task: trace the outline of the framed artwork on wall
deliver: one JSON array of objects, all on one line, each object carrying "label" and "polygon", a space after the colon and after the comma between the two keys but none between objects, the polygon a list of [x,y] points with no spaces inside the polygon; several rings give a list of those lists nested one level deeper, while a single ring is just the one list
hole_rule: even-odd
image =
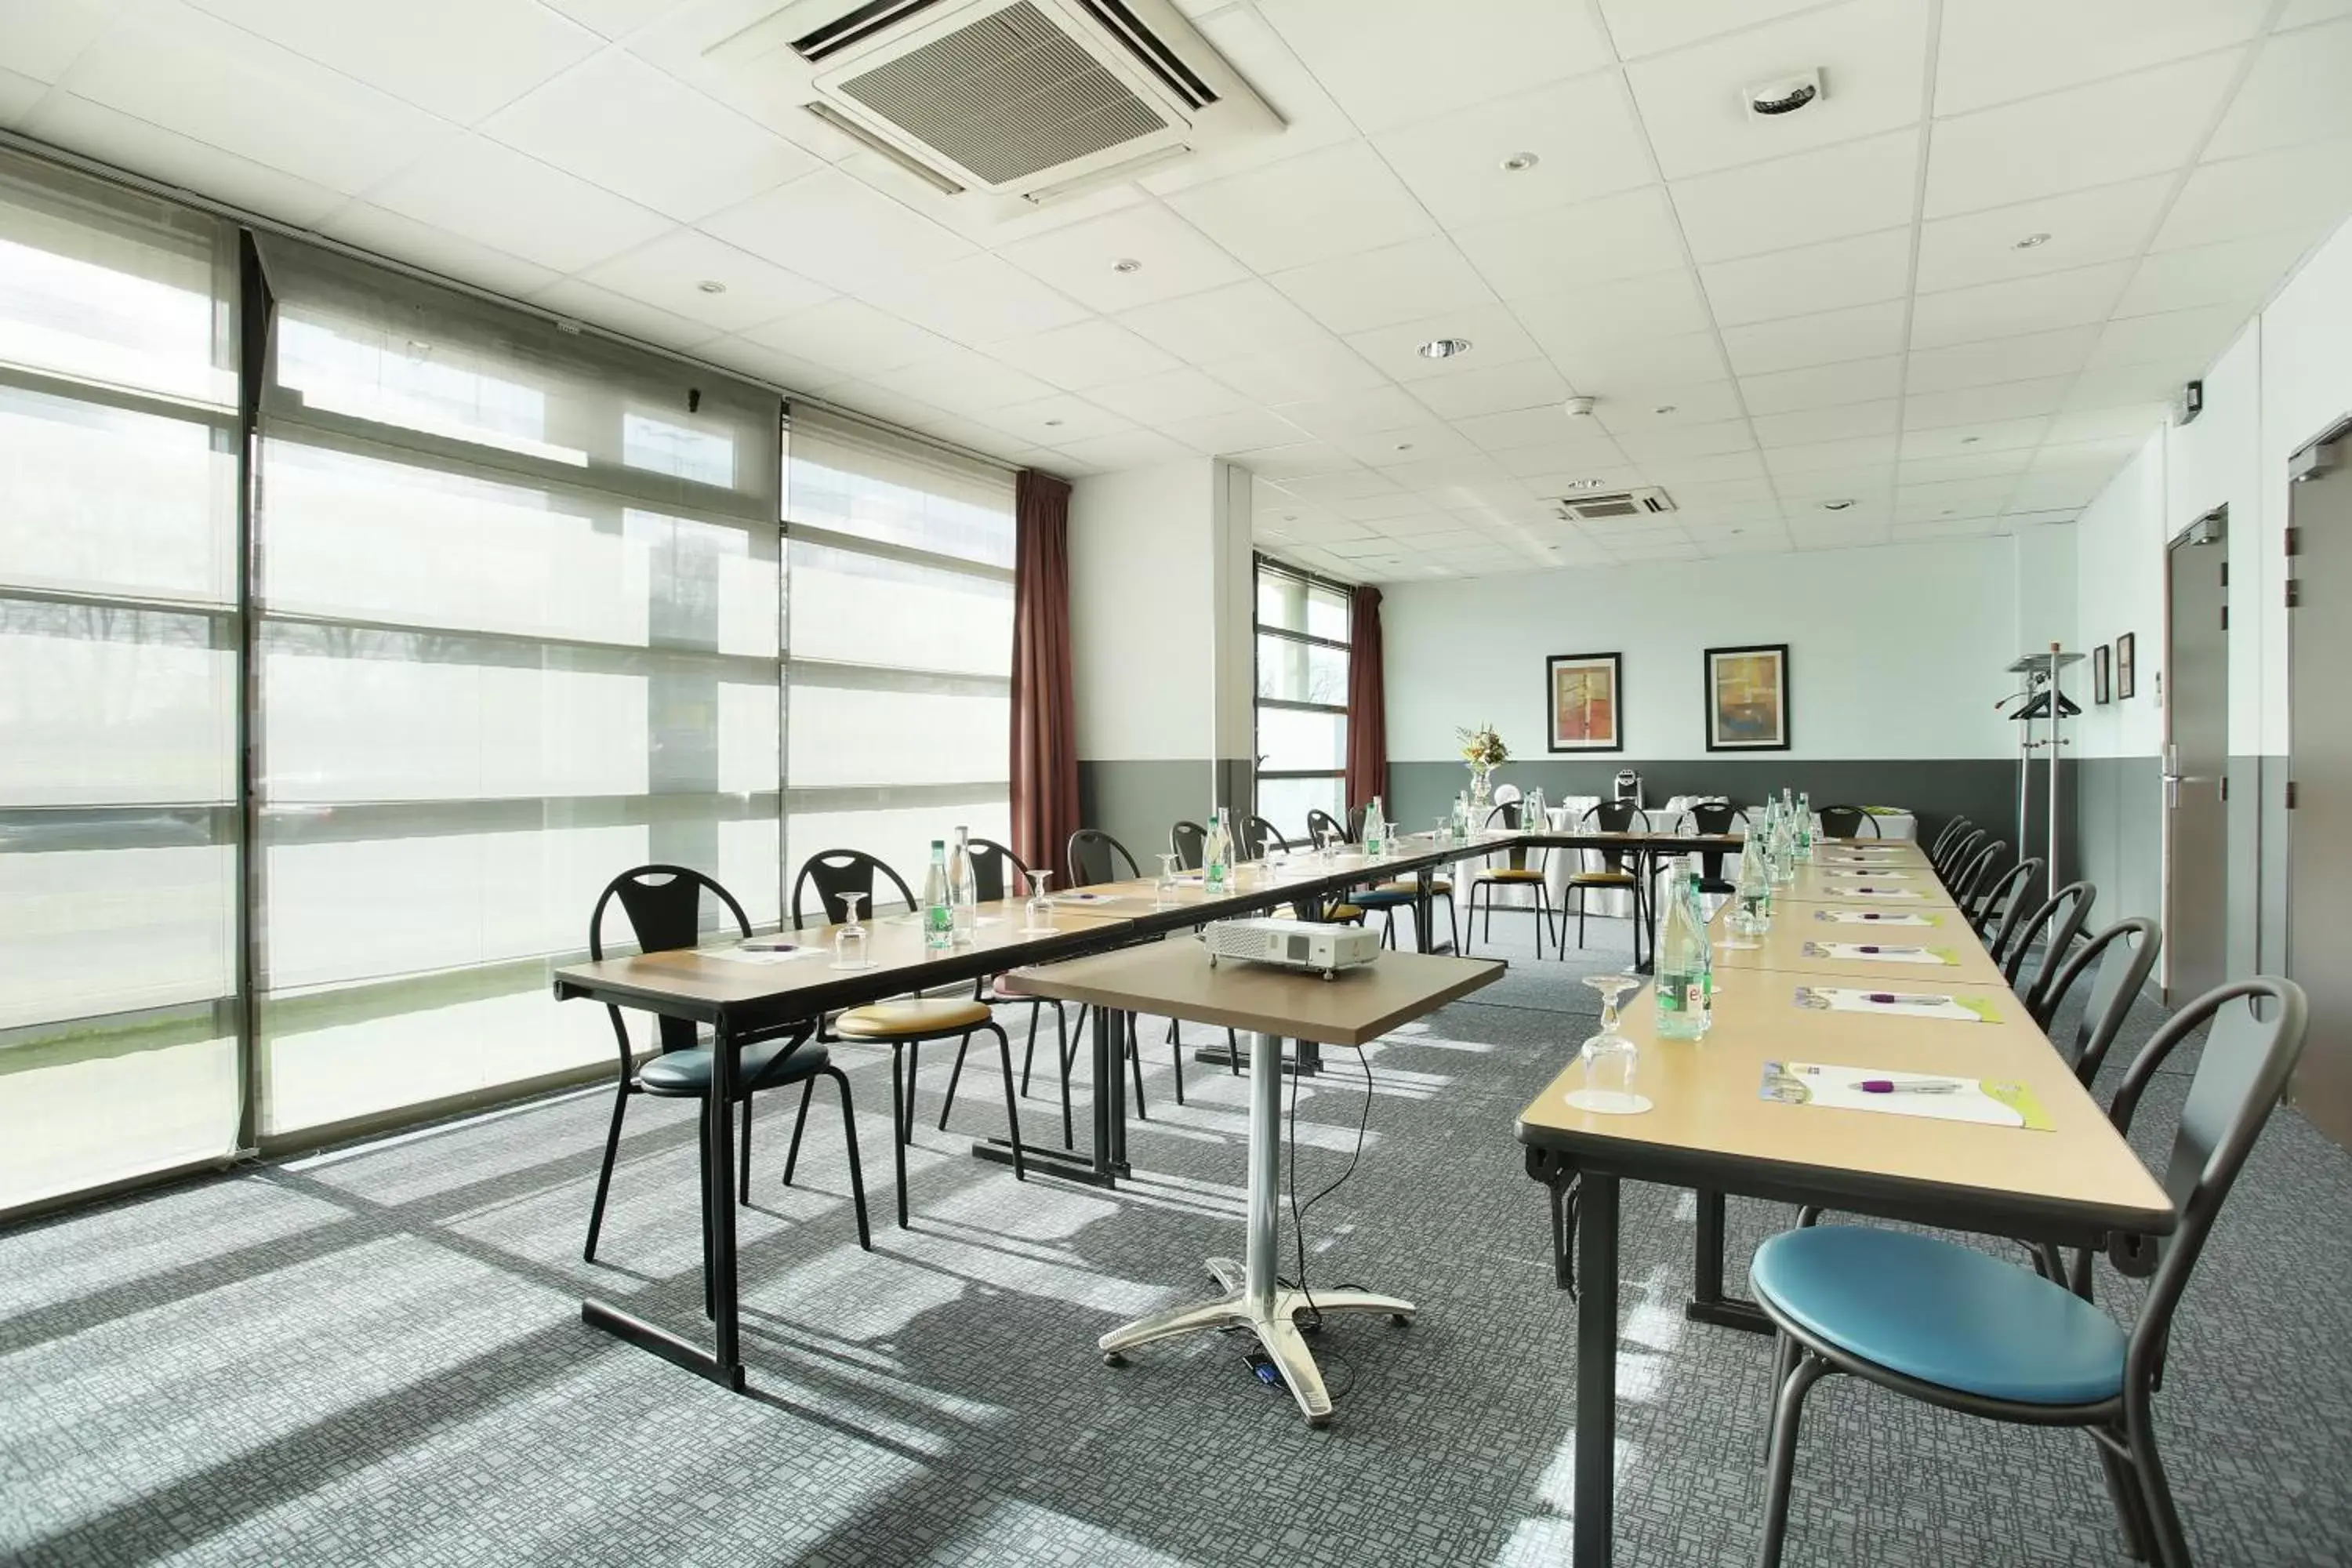
[{"label": "framed artwork on wall", "polygon": [[1551,656],[1547,662],[1549,750],[1553,752],[1621,752],[1624,747],[1622,731],[1622,653]]},{"label": "framed artwork on wall", "polygon": [[1790,749],[1790,646],[1783,644],[1706,649],[1706,746],[1710,752],[1778,751]]},{"label": "framed artwork on wall", "polygon": [[2094,647],[2092,654],[2094,686],[2094,701],[2095,705],[2105,705],[2112,701],[2110,647],[2103,644]]},{"label": "framed artwork on wall", "polygon": [[2136,696],[2136,634],[2122,634],[2116,639],[2115,645],[2115,677],[2117,700],[2127,700]]}]

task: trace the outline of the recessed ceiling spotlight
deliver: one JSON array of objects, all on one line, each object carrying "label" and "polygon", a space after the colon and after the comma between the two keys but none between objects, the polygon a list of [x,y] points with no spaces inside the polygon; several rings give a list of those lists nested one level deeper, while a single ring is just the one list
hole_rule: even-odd
[{"label": "recessed ceiling spotlight", "polygon": [[1061,427],[1065,423],[1064,418],[1055,417],[1046,419],[1043,422],[1046,427]]},{"label": "recessed ceiling spotlight", "polygon": [[1399,452],[1405,452],[1413,449],[1413,443],[1410,442],[1397,443],[1393,449]]},{"label": "recessed ceiling spotlight", "polygon": [[1417,352],[1422,357],[1433,360],[1442,360],[1457,356],[1469,351],[1473,345],[1468,340],[1449,337],[1433,340],[1419,345]]},{"label": "recessed ceiling spotlight", "polygon": [[1959,438],[1959,444],[1976,444],[1981,439],[1978,436],[1968,436]]},{"label": "recessed ceiling spotlight", "polygon": [[723,294],[728,288],[724,282],[715,279],[705,279],[698,282],[697,287],[699,291],[710,295]]},{"label": "recessed ceiling spotlight", "polygon": [[1840,511],[1852,508],[1855,503],[1852,499],[1836,499],[1822,501],[1821,504],[1822,510]]},{"label": "recessed ceiling spotlight", "polygon": [[1289,513],[1281,514],[1282,521],[1297,521],[1297,514]]},{"label": "recessed ceiling spotlight", "polygon": [[2047,232],[2037,232],[2027,236],[2013,243],[2012,248],[2023,250],[2037,247],[2048,242],[2053,237]]},{"label": "recessed ceiling spotlight", "polygon": [[1540,161],[1538,155],[1530,152],[1517,152],[1501,158],[1499,165],[1502,171],[1515,173],[1528,171],[1537,166]]},{"label": "recessed ceiling spotlight", "polygon": [[1739,535],[1743,534],[1748,531],[1743,527],[1733,527],[1728,531],[1731,535]]},{"label": "recessed ceiling spotlight", "polygon": [[1113,264],[1113,271],[1122,274],[1130,274],[1139,271],[1143,264],[1138,259],[1129,258],[1117,259]]},{"label": "recessed ceiling spotlight", "polygon": [[1678,412],[1678,406],[1671,404],[1654,406],[1654,413],[1658,416],[1671,416]]}]

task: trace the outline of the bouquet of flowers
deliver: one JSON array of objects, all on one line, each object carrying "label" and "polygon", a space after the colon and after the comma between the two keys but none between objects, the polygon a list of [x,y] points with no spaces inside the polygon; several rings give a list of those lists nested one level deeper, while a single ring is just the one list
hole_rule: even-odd
[{"label": "bouquet of flowers", "polygon": [[1483,776],[1509,760],[1507,747],[1494,726],[1490,723],[1475,728],[1457,728],[1457,737],[1463,742],[1461,754],[1473,773]]}]

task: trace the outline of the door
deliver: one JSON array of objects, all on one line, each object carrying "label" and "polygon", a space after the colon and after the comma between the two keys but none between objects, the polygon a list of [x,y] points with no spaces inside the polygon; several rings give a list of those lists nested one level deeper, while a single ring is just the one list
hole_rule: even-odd
[{"label": "door", "polygon": [[2352,1145],[2352,967],[2344,961],[2345,934],[2352,926],[2352,704],[2345,698],[2344,673],[2352,664],[2352,434],[2340,429],[2332,439],[2297,456],[2290,495],[2290,776],[2288,805],[2287,970],[2310,994],[2312,1018],[2293,1095],[2309,1118],[2342,1144]]},{"label": "door", "polygon": [[2227,509],[2200,520],[2172,542],[2168,552],[2168,611],[2165,669],[2164,868],[2165,994],[2168,1004],[2193,997],[2222,983],[2227,967],[2227,821],[2224,799],[2228,740],[2228,651]]}]

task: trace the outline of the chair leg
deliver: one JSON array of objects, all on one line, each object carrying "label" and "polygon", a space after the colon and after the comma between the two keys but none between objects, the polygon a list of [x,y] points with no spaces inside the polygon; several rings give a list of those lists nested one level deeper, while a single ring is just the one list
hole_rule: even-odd
[{"label": "chair leg", "polygon": [[1809,1389],[1828,1369],[1828,1363],[1801,1351],[1786,1381],[1776,1390],[1769,1464],[1766,1527],[1758,1561],[1761,1568],[1779,1568],[1785,1539],[1801,1405]]},{"label": "chair leg", "polygon": [[803,1095],[796,1116],[782,1174],[782,1184],[788,1187],[792,1184],[815,1080],[814,1076],[803,1080]]},{"label": "chair leg", "polygon": [[[2155,1547],[2143,1489],[2130,1461],[2113,1451],[2095,1436],[2094,1442],[2112,1505],[2116,1510],[2128,1556],[2135,1562],[2149,1562],[2155,1555]],[[2119,1428],[2108,1428],[2108,1433],[2116,1442],[2127,1444],[2127,1436]]]},{"label": "chair leg", "polygon": [[2160,1458],[2157,1451],[2145,1393],[2136,1399],[2127,1390],[2126,1428],[2132,1458],[2130,1468],[2135,1472],[2151,1540],[2153,1560],[2164,1568],[2191,1568],[2191,1561],[2180,1520]]},{"label": "chair leg", "polygon": [[[714,1154],[709,1132],[709,1122],[708,1115],[700,1113],[707,1109],[707,1096],[697,1100],[698,1169],[702,1193],[709,1194],[711,1184],[711,1163],[714,1158],[724,1159],[728,1157],[728,1151],[719,1151]],[[715,1318],[715,1283],[709,1224],[706,1223],[703,1228],[702,1249],[704,1296],[705,1318]]]},{"label": "chair leg", "polygon": [[1074,1150],[1075,1146],[1069,1064],[1070,1034],[1066,1011],[1057,1000],[1054,1005],[1056,1012],[1057,1028],[1055,1049],[1060,1069],[1060,1101],[1066,1150]]},{"label": "chair leg", "polygon": [[902,1141],[910,1142],[916,1111],[916,1093],[919,1064],[919,1040],[907,1042],[906,1058],[906,1095],[902,1116]]},{"label": "chair leg", "polygon": [[1171,1046],[1176,1100],[1180,1107],[1185,1105],[1182,1053],[1179,1022],[1171,1019],[1169,1042]]},{"label": "chair leg", "polygon": [[1126,1049],[1132,1078],[1135,1112],[1139,1120],[1149,1120],[1145,1103],[1141,1064],[1135,1014],[1127,1015]]},{"label": "chair leg", "polygon": [[938,1127],[943,1131],[947,1130],[949,1117],[969,1046],[970,1034],[966,1033],[960,1041]]},{"label": "chair leg", "polygon": [[[850,1086],[845,1075],[836,1067],[828,1066],[824,1071],[835,1083],[840,1098],[846,1152],[861,1248],[871,1251],[872,1243]],[[804,1092],[803,1110],[808,1097]],[[813,1089],[813,1077],[808,1082]]]},{"label": "chair leg", "polygon": [[908,1228],[908,1199],[906,1153],[909,1132],[907,1118],[907,1107],[911,1096],[901,1079],[900,1049],[895,1045],[891,1048],[891,1063],[893,1099],[894,1163],[896,1179],[898,1224],[900,1228]]},{"label": "chair leg", "polygon": [[1020,1086],[1021,1092],[1024,1097],[1028,1094],[1032,1065],[1040,1020],[1040,1010],[1043,1005],[1043,999],[1033,1000],[1028,1036],[1023,1060]]},{"label": "chair leg", "polygon": [[[1552,919],[1548,898],[1548,889],[1538,883],[1536,889],[1537,899],[1537,908],[1536,958],[1540,961],[1543,936],[1549,927]],[[1564,951],[1555,955],[1564,961]]]},{"label": "chair leg", "polygon": [[626,1105],[632,1091],[628,1075],[625,1072],[616,1094],[593,1200],[583,1256],[584,1261],[593,1262],[606,1203]]},{"label": "chair leg", "polygon": [[1779,1396],[1794,1367],[1800,1350],[1798,1342],[1785,1331],[1776,1332],[1774,1355],[1770,1377],[1766,1438],[1766,1458],[1769,1466],[1772,1449],[1772,1439],[1777,1427]]},{"label": "chair leg", "polygon": [[1236,1032],[1230,1026],[1227,1031],[1228,1038],[1228,1057],[1229,1077],[1238,1077],[1238,1064],[1240,1053]]},{"label": "chair leg", "polygon": [[736,1194],[739,1206],[749,1206],[751,1166],[751,1145],[752,1098],[747,1095],[741,1102],[741,1128],[740,1139],[740,1161]]},{"label": "chair leg", "polygon": [[1010,1051],[1009,1037],[1002,1027],[992,1022],[984,1026],[998,1037],[1008,1121],[1008,1134],[1013,1152],[1013,1162],[1016,1180],[1026,1181],[1024,1149],[1018,1120],[1018,1102]]}]

